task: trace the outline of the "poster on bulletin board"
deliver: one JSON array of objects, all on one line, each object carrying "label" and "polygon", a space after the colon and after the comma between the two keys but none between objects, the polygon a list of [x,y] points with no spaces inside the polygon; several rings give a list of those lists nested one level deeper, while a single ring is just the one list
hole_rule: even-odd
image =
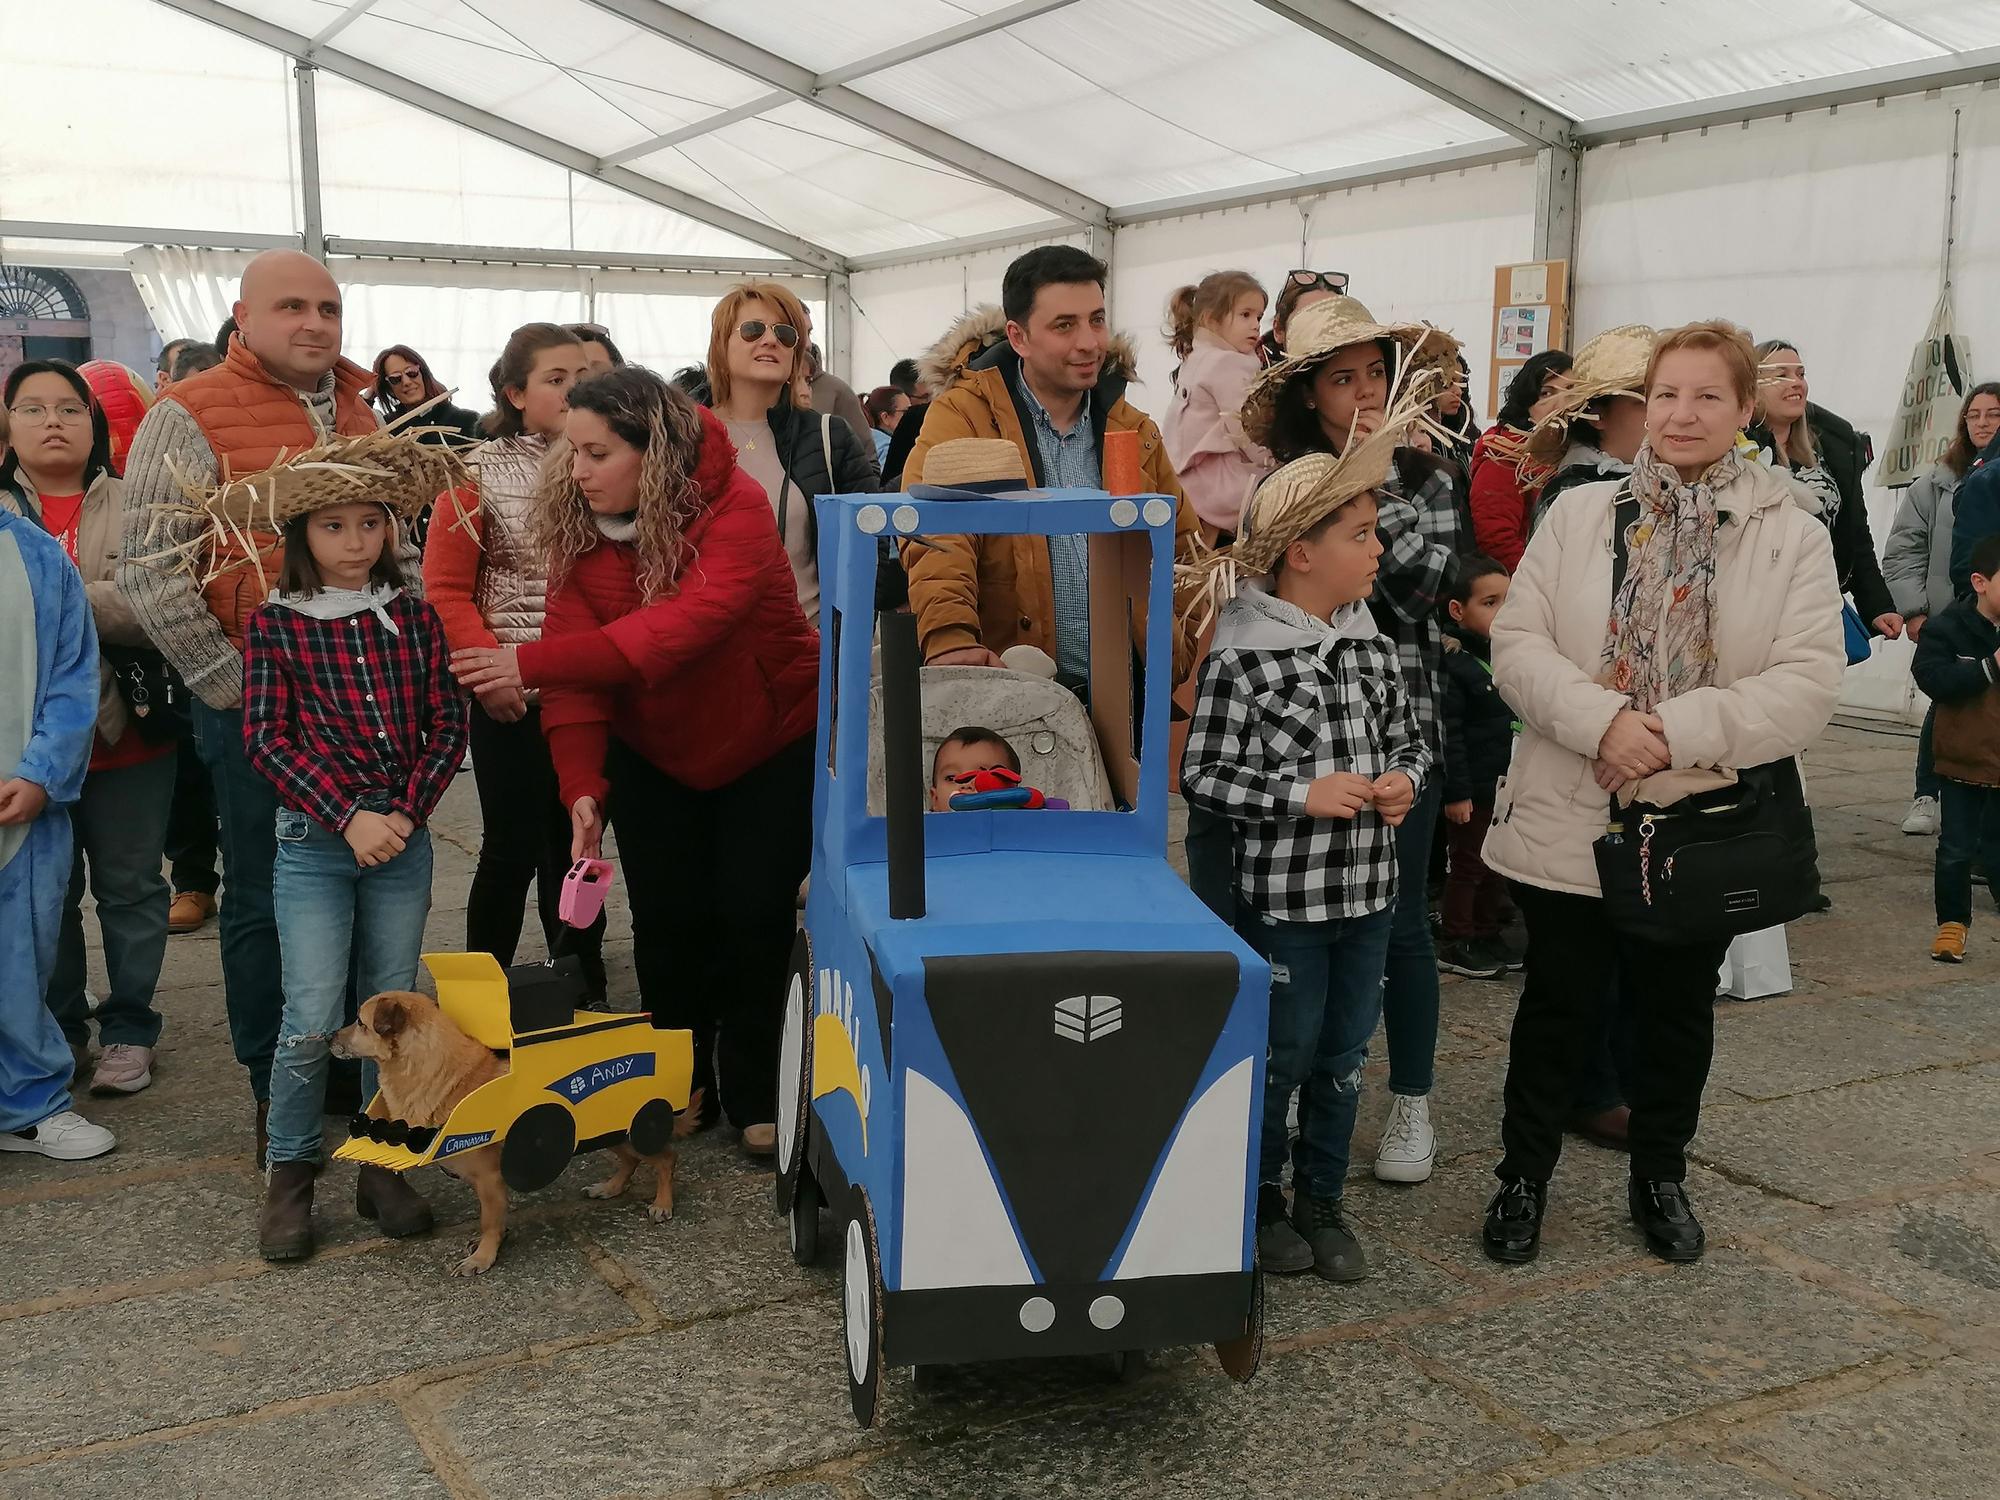
[{"label": "poster on bulletin board", "polygon": [[1557,260],[1500,266],[1495,271],[1493,339],[1487,411],[1497,413],[1506,386],[1515,371],[1536,354],[1562,347],[1567,336],[1568,261]]}]

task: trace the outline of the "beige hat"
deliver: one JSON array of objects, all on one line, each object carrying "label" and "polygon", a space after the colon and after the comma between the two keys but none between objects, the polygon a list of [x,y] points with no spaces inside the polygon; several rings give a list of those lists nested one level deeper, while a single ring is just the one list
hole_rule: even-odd
[{"label": "beige hat", "polygon": [[1535,432],[1558,427],[1565,428],[1593,401],[1611,394],[1644,400],[1645,376],[1658,335],[1655,330],[1644,325],[1623,325],[1603,332],[1586,343],[1577,353],[1569,373],[1570,383],[1536,427]]},{"label": "beige hat", "polygon": [[1008,439],[962,438],[941,442],[925,453],[922,472],[910,492],[917,498],[924,498],[920,491],[937,489],[994,494],[1017,492],[1031,486],[1019,447]]},{"label": "beige hat", "polygon": [[1404,353],[1403,365],[1442,371],[1454,370],[1461,343],[1446,332],[1424,323],[1380,324],[1358,299],[1342,295],[1316,301],[1294,315],[1287,328],[1287,356],[1261,373],[1254,381],[1244,401],[1240,417],[1246,434],[1253,442],[1267,443],[1279,393],[1293,380],[1311,372],[1340,350],[1385,339],[1396,343]]}]

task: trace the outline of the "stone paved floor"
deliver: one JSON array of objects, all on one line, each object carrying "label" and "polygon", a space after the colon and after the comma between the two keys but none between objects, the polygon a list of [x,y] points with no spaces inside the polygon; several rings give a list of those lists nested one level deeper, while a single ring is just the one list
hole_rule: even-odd
[{"label": "stone paved floor", "polygon": [[[246,1096],[227,1051],[213,933],[173,940],[162,1005],[169,1023],[153,1090],[88,1109],[121,1134],[117,1154],[87,1165],[0,1160],[0,1497],[563,1497],[756,1495],[768,1500],[959,1497],[1310,1495],[1817,1497],[1992,1497],[2000,1485],[2000,922],[1983,912],[1963,970],[1927,963],[1929,842],[1899,835],[1913,748],[1909,739],[1837,728],[1809,760],[1833,913],[1793,927],[1794,995],[1721,1008],[1719,1047],[1691,1185],[1713,1247],[1699,1267],[1669,1268],[1646,1257],[1622,1215],[1621,1160],[1580,1144],[1563,1161],[1541,1262],[1509,1271],[1483,1261],[1475,1234],[1492,1164],[1512,986],[1447,982],[1438,1103],[1445,1159],[1429,1185],[1394,1190],[1357,1175],[1349,1202],[1381,1266],[1370,1282],[1340,1290],[1306,1277],[1271,1284],[1266,1365],[1247,1388],[1228,1383],[1205,1350],[1167,1353],[1134,1385],[1085,1362],[960,1369],[920,1397],[906,1372],[891,1376],[881,1430],[860,1434],[846,1411],[833,1271],[792,1266],[761,1175],[712,1134],[685,1153],[677,1219],[656,1228],[636,1205],[582,1200],[592,1163],[521,1201],[498,1269],[471,1283],[446,1274],[475,1214],[468,1192],[441,1174],[425,1174],[446,1226],[430,1241],[389,1244],[354,1217],[339,1169],[323,1191],[324,1250],[305,1267],[271,1268],[255,1258]],[[469,782],[447,801],[432,943],[454,947],[476,834]],[[1365,1162],[1383,1106],[1377,1071],[1355,1155]]]}]

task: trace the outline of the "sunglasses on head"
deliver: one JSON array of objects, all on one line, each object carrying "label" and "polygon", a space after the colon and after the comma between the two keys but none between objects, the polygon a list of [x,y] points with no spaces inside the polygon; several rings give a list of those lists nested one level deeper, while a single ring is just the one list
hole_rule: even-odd
[{"label": "sunglasses on head", "polygon": [[767,324],[761,320],[747,320],[739,325],[738,334],[746,342],[754,343],[763,337],[767,330],[773,334],[782,346],[789,349],[795,347],[799,340],[798,330],[790,324],[784,323]]},{"label": "sunglasses on head", "polygon": [[1288,273],[1287,280],[1291,285],[1304,289],[1322,288],[1338,294],[1344,293],[1349,284],[1348,273],[1320,271],[1309,269],[1294,269]]}]

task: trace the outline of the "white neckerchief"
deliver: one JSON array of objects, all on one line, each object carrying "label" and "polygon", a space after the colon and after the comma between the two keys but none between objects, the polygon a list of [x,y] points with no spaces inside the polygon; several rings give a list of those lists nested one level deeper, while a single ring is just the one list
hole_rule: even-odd
[{"label": "white neckerchief", "polygon": [[600,534],[611,541],[631,544],[636,541],[637,527],[636,512],[618,516],[594,514],[593,519]]},{"label": "white neckerchief", "polygon": [[385,606],[402,593],[400,588],[373,581],[366,590],[323,588],[311,596],[281,593],[274,589],[268,597],[269,602],[316,619],[327,620],[343,619],[371,610],[392,636],[401,633]]}]

